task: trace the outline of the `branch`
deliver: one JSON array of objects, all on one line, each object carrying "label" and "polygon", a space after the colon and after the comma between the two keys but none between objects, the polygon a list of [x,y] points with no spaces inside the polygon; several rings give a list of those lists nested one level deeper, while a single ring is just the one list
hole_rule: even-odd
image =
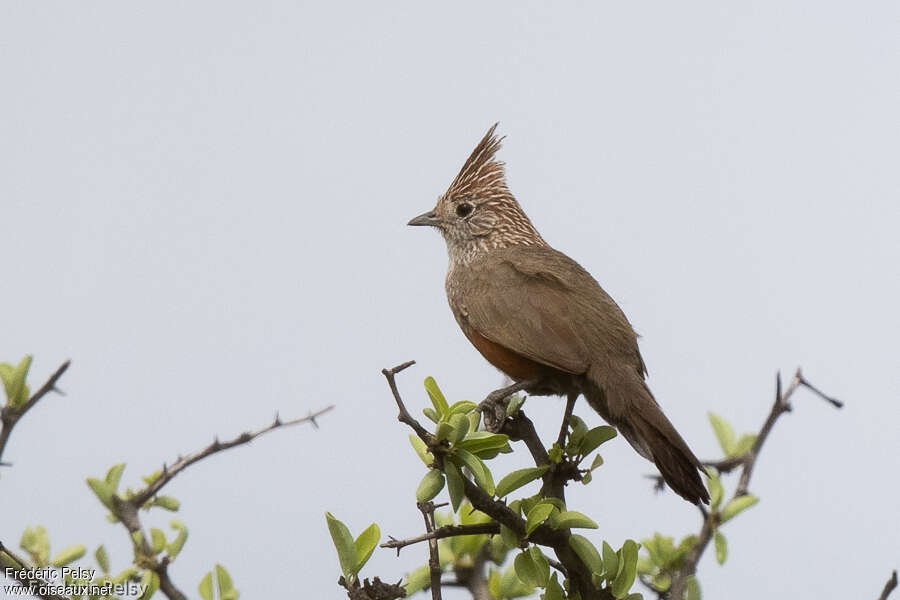
[{"label": "branch", "polygon": [[41,400],[45,395],[52,391],[60,391],[55,387],[58,381],[70,366],[70,360],[66,360],[30,398],[21,407],[15,408],[8,406],[3,407],[0,411],[0,452],[0,459],[2,457],[5,447],[13,429],[19,419],[23,416]]},{"label": "branch", "polygon": [[117,519],[123,524],[134,539],[136,533],[140,533],[140,544],[136,544],[134,548],[135,556],[134,561],[135,565],[152,571],[158,576],[160,583],[160,591],[171,600],[187,600],[187,596],[176,587],[168,574],[169,555],[157,560],[140,523],[138,511],[149,500],[159,492],[161,488],[187,467],[211,455],[239,445],[245,444],[266,433],[282,427],[308,422],[315,426],[317,417],[333,409],[332,405],[306,416],[283,422],[277,415],[272,423],[255,431],[245,432],[231,440],[222,443],[217,439],[207,447],[186,457],[179,457],[170,469],[164,465],[162,472],[152,483],[132,496],[124,499],[113,493],[111,500],[111,510]]},{"label": "branch", "polygon": [[896,570],[894,570],[891,576],[885,584],[880,596],[878,600],[886,600],[893,590],[897,588],[898,584],[898,575]]},{"label": "branch", "polygon": [[[703,463],[716,467],[725,473],[741,465],[742,469],[737,488],[729,501],[747,494],[750,481],[758,456],[774,425],[780,416],[792,410],[790,399],[795,391],[800,387],[805,387],[837,408],[841,408],[843,403],[824,394],[807,382],[798,368],[788,388],[783,391],[780,373],[776,376],[776,389],[774,403],[751,448],[746,454],[722,461]],[[711,540],[718,525],[718,515],[715,511],[708,513],[701,507],[704,520],[696,543],[686,557],[684,566],[673,574],[668,596],[674,600],[681,600],[686,590],[687,578],[696,573],[697,564]]]},{"label": "branch", "polygon": [[[11,550],[0,541],[0,566],[2,566],[4,574],[10,574],[29,594],[44,600],[70,600],[62,596],[50,593],[42,594],[36,592],[41,589],[48,590],[54,588],[53,584],[31,574],[33,571],[33,567],[19,557]],[[8,558],[3,558],[4,553]]]},{"label": "branch", "polygon": [[379,546],[383,548],[396,548],[399,556],[399,550],[407,546],[432,539],[442,539],[450,537],[485,534],[492,535],[500,532],[500,527],[496,522],[490,523],[468,524],[442,526],[435,529],[428,533],[411,538],[399,540],[390,536],[388,541]]},{"label": "branch", "polygon": [[272,423],[255,431],[244,432],[232,440],[221,442],[217,438],[206,448],[184,457],[180,457],[169,467],[164,464],[161,475],[145,488],[137,492],[130,500],[138,507],[142,506],[179,473],[191,465],[213,454],[247,443],[260,436],[276,429],[308,422],[317,427],[316,418],[332,410],[335,406],[331,405],[305,416],[283,422],[277,414]]},{"label": "branch", "polygon": [[[512,418],[506,417],[504,401],[511,394],[534,385],[534,381],[524,381],[492,392],[479,407],[485,417],[485,428],[496,433],[500,428],[512,438],[509,428],[516,428],[515,433],[526,436],[516,439],[524,439],[538,465],[549,464],[549,458],[530,422],[521,410]],[[584,600],[612,599],[607,590],[599,590],[594,587],[590,571],[569,545],[570,532],[566,530],[555,530],[545,523],[540,525],[527,537],[528,541],[553,548],[559,560],[561,570],[565,569],[572,584]],[[525,521],[504,503],[495,499],[476,486],[468,477],[463,477],[464,493],[474,508],[486,514],[496,522],[510,528],[521,538],[525,539]],[[387,380],[399,410],[398,420],[412,428],[423,441],[432,448],[435,444],[434,436],[409,414],[397,389],[395,375],[412,365],[414,360],[390,369],[381,370]],[[435,467],[444,470],[440,455],[435,454]],[[437,543],[431,529],[426,532],[430,542]],[[434,582],[434,572],[432,568],[432,585],[440,585],[440,581]],[[563,487],[559,486],[559,498],[563,497]],[[498,426],[496,431],[492,425]]]},{"label": "branch", "polygon": [[[441,578],[442,570],[440,564],[437,539],[432,536],[429,540],[429,556],[430,586],[431,590],[432,600],[441,600]],[[416,503],[422,513],[425,523],[427,533],[430,534],[434,532],[435,526],[434,514],[435,506],[432,501]]]}]

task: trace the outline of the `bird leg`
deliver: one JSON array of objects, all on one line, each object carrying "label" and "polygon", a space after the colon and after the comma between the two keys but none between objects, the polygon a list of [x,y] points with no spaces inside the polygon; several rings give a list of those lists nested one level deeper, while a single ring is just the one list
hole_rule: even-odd
[{"label": "bird leg", "polygon": [[479,405],[477,410],[481,412],[483,416],[484,424],[486,430],[496,433],[502,428],[503,424],[507,417],[506,410],[509,396],[515,393],[531,387],[537,384],[538,380],[522,380],[511,385],[491,392]]},{"label": "bird leg", "polygon": [[569,421],[573,413],[575,403],[579,394],[576,392],[570,392],[567,396],[567,402],[565,411],[558,436],[557,443],[560,448],[564,449],[569,426]]}]

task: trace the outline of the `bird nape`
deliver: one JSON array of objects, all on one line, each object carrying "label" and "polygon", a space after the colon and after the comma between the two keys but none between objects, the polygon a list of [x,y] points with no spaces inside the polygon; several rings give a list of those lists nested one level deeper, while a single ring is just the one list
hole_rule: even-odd
[{"label": "bird nape", "polygon": [[463,333],[484,358],[515,381],[537,381],[525,390],[532,395],[558,395],[581,394],[605,420],[618,429],[640,455],[655,463],[666,483],[678,494],[692,503],[709,502],[709,496],[700,476],[702,465],[658,405],[645,382],[646,369],[637,344],[637,336],[621,309],[589,273],[575,261],[553,248],[542,238],[507,187],[503,163],[494,158],[502,139],[495,135],[496,124],[484,135],[434,209],[411,220],[408,225],[426,225],[439,229],[446,242],[450,259],[445,288],[451,309]]}]

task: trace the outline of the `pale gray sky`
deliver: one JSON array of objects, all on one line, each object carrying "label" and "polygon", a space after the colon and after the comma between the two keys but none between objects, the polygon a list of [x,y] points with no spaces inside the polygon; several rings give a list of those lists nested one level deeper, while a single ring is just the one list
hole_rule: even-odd
[{"label": "pale gray sky", "polygon": [[[511,188],[546,239],[581,262],[618,301],[640,333],[653,391],[693,447],[706,458],[718,452],[705,411],[723,414],[740,431],[757,430],[770,407],[775,372],[802,365],[810,380],[848,403],[841,412],[802,392],[767,443],[751,488],[763,501],[726,528],[732,554],[723,568],[707,555],[699,572],[707,598],[874,597],[900,558],[897,419],[900,189],[900,4],[888,0],[861,3],[778,1],[755,2],[544,3],[6,2],[0,4],[0,251],[4,259],[0,361],[35,353],[34,382],[71,357],[64,397],[49,397],[18,427],[4,457],[0,539],[10,544],[32,523],[48,526],[55,546],[106,543],[118,570],[130,559],[122,526],[110,524],[83,480],[125,460],[125,484],[219,436],[335,403],[319,429],[283,431],[197,465],[170,484],[192,536],[170,573],[189,594],[215,561],[227,565],[244,597],[339,598],[338,565],[322,516],[329,509],[357,532],[373,520],[398,538],[421,531],[413,493],[423,470],[407,439],[379,370],[414,357],[420,363],[401,377],[401,390],[416,409],[423,405],[422,378],[433,374],[451,398],[478,400],[502,381],[459,333],[444,299],[445,248],[438,234],[406,228],[407,219],[431,207],[487,127],[499,119]],[[569,504],[602,524],[592,540],[688,533],[700,527],[695,509],[671,494],[654,497],[643,475],[653,468],[616,439],[592,485],[571,491]],[[394,579],[425,561],[424,548],[377,552],[364,574]],[[561,402],[536,398],[527,408],[548,432],[557,426]],[[146,521],[167,526],[166,514]]]}]

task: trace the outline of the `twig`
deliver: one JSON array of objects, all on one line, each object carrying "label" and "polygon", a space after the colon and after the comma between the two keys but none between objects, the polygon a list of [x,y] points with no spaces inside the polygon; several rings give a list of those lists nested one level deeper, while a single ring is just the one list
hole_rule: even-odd
[{"label": "twig", "polygon": [[[827,396],[815,388],[804,379],[801,370],[798,368],[787,390],[782,390],[782,383],[780,373],[776,375],[776,390],[773,405],[750,450],[740,457],[717,462],[706,463],[726,471],[741,465],[742,469],[739,481],[731,500],[747,494],[750,481],[758,456],[775,423],[781,415],[792,410],[790,400],[794,392],[801,386],[808,388],[837,408],[844,406],[841,402]],[[681,600],[684,596],[688,577],[695,574],[698,563],[719,525],[717,512],[708,513],[701,507],[704,518],[697,542],[688,553],[683,567],[674,573],[667,597],[673,600]]]},{"label": "twig", "polygon": [[396,383],[395,376],[402,371],[415,364],[415,360],[411,360],[389,369],[382,369],[382,373],[385,377],[391,390],[399,410],[398,420],[412,428],[415,432],[426,444],[430,445],[434,443],[434,437],[420,424],[411,415],[406,408],[399,393]]},{"label": "twig", "polygon": [[335,406],[331,405],[305,416],[283,422],[277,415],[272,423],[255,431],[244,432],[232,440],[221,442],[216,438],[208,447],[184,457],[180,457],[170,466],[164,465],[160,475],[144,489],[138,491],[130,500],[138,507],[142,506],[178,474],[189,466],[213,454],[247,443],[260,436],[276,429],[306,423],[315,423],[316,418],[332,410]]},{"label": "twig", "polygon": [[487,523],[452,525],[445,525],[432,530],[431,532],[414,537],[400,540],[390,537],[388,541],[379,546],[383,548],[396,548],[399,554],[400,549],[413,544],[432,539],[442,539],[450,537],[485,534],[493,535],[500,532],[500,528],[498,524],[494,522]]},{"label": "twig", "polygon": [[[14,553],[13,551],[0,542],[0,567],[3,567],[3,572],[20,583],[22,587],[28,590],[29,594],[44,600],[69,600],[63,596],[50,593],[40,594],[37,592],[42,589],[47,590],[51,589],[53,585],[39,577],[33,575],[32,566]],[[3,554],[7,555],[8,559],[4,559]]]},{"label": "twig", "polygon": [[885,584],[883,589],[880,595],[878,600],[886,600],[893,590],[898,587],[898,575],[896,570],[894,570],[891,576]]},{"label": "twig", "polygon": [[163,466],[162,473],[146,487],[130,497],[122,498],[114,493],[111,498],[111,509],[116,518],[122,523],[134,540],[135,534],[140,534],[140,543],[135,545],[135,564],[152,571],[158,576],[160,583],[160,591],[171,600],[187,600],[187,596],[174,585],[167,571],[170,558],[165,556],[157,560],[140,523],[138,511],[170,481],[179,473],[191,465],[211,455],[239,445],[245,444],[266,433],[282,427],[308,422],[315,423],[315,418],[333,409],[333,405],[299,418],[283,422],[277,414],[272,423],[255,431],[245,432],[232,440],[221,442],[217,439],[204,449],[184,457],[179,457],[171,467]]},{"label": "twig", "polygon": [[[570,535],[568,530],[555,530],[545,523],[540,525],[527,537],[528,541],[553,548],[559,560],[560,568],[565,569],[568,578],[583,600],[612,599],[608,590],[598,590],[593,585],[590,571],[568,544]],[[541,443],[529,419],[520,411],[512,418],[507,418],[501,401],[511,394],[534,385],[534,381],[523,381],[491,393],[479,407],[485,417],[489,414],[496,417],[497,423],[506,432],[510,426],[517,428],[517,433],[526,435],[525,440],[538,465],[548,464],[549,459],[545,450],[536,448]],[[506,526],[513,530],[519,538],[525,538],[525,521],[502,502],[493,498],[479,488],[465,476],[463,482],[465,495],[476,509],[491,517],[495,522]],[[434,436],[427,432],[408,412],[397,389],[394,375],[412,364],[408,362],[391,369],[381,370],[388,382],[400,412],[398,419],[413,429],[426,444],[433,445]],[[442,459],[436,455],[435,467],[443,469]],[[432,538],[428,541],[436,546],[437,540]]]},{"label": "twig", "polygon": [[575,403],[579,394],[570,392],[567,396],[567,401],[563,419],[561,425],[556,444],[561,448],[565,447],[566,436],[569,428],[569,422],[573,413]]},{"label": "twig", "polygon": [[[441,577],[442,571],[440,565],[438,546],[437,539],[433,537],[428,539],[429,551],[429,558],[430,584],[432,600],[441,600]],[[434,514],[435,504],[429,501],[417,503],[418,509],[422,512],[425,523],[427,534],[433,534],[435,527]]]},{"label": "twig", "polygon": [[0,457],[2,457],[5,447],[13,429],[19,419],[23,416],[31,409],[48,393],[52,391],[57,391],[56,384],[69,367],[71,361],[66,359],[47,380],[21,407],[15,408],[8,406],[3,407],[0,411],[0,442]]}]

